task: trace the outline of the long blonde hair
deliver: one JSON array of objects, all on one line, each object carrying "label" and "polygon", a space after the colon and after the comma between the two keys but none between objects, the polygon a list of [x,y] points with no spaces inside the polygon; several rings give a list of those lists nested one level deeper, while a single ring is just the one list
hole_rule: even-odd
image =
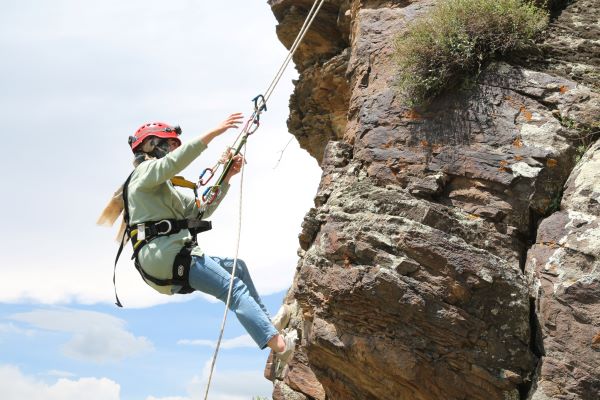
[{"label": "long blonde hair", "polygon": [[[123,215],[121,223],[115,240],[120,241],[125,231],[126,225],[123,212],[124,208],[123,190],[124,186],[120,185],[118,189],[114,193],[101,213],[96,223],[97,225],[101,226],[112,227],[121,214]],[[142,162],[155,158],[143,152],[139,152],[135,154],[133,162],[134,168],[138,167]]]}]

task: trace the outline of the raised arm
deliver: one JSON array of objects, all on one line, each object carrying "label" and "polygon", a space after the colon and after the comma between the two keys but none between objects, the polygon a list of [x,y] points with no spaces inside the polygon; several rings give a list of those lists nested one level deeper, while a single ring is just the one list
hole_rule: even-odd
[{"label": "raised arm", "polygon": [[151,188],[167,181],[179,173],[200,155],[211,141],[231,128],[237,128],[242,121],[243,117],[241,113],[236,113],[231,115],[217,127],[171,151],[162,158],[148,161],[139,166],[146,169],[143,179],[139,182],[140,187]]}]

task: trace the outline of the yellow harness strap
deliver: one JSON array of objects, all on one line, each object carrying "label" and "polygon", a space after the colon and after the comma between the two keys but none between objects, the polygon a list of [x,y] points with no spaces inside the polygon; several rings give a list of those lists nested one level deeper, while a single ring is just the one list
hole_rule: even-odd
[{"label": "yellow harness strap", "polygon": [[175,186],[177,186],[187,188],[194,190],[196,206],[199,210],[201,206],[201,202],[198,196],[197,192],[198,186],[194,183],[185,179],[184,177],[180,176],[176,176],[171,179],[171,183]]},{"label": "yellow harness strap", "polygon": [[185,179],[184,177],[180,176],[176,176],[171,179],[171,183],[175,186],[183,187],[191,189],[197,189],[197,188],[196,184],[192,182]]}]

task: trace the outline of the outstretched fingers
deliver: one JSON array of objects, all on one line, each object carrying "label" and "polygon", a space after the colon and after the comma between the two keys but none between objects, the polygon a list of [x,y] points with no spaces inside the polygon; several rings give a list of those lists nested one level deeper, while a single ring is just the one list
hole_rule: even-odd
[{"label": "outstretched fingers", "polygon": [[244,117],[242,113],[232,113],[222,122],[215,128],[210,131],[201,137],[201,141],[203,141],[206,146],[216,137],[222,134],[228,130],[233,128],[237,129],[242,122]]},{"label": "outstretched fingers", "polygon": [[234,128],[238,128],[241,123],[243,123],[243,119],[244,117],[242,113],[233,113],[224,121],[224,125],[227,129]]}]

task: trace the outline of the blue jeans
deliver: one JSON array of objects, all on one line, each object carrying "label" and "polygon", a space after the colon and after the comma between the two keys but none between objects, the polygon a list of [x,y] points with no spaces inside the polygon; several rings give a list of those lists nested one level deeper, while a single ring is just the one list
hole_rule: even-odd
[{"label": "blue jeans", "polygon": [[[270,319],[269,314],[255,288],[246,265],[242,260],[238,259],[229,309],[233,311],[244,328],[261,349],[265,348],[269,340],[279,332],[273,325]],[[214,296],[220,300],[226,303],[234,260],[229,258],[211,257],[205,255],[192,257],[189,279],[190,286],[195,289]]]}]

